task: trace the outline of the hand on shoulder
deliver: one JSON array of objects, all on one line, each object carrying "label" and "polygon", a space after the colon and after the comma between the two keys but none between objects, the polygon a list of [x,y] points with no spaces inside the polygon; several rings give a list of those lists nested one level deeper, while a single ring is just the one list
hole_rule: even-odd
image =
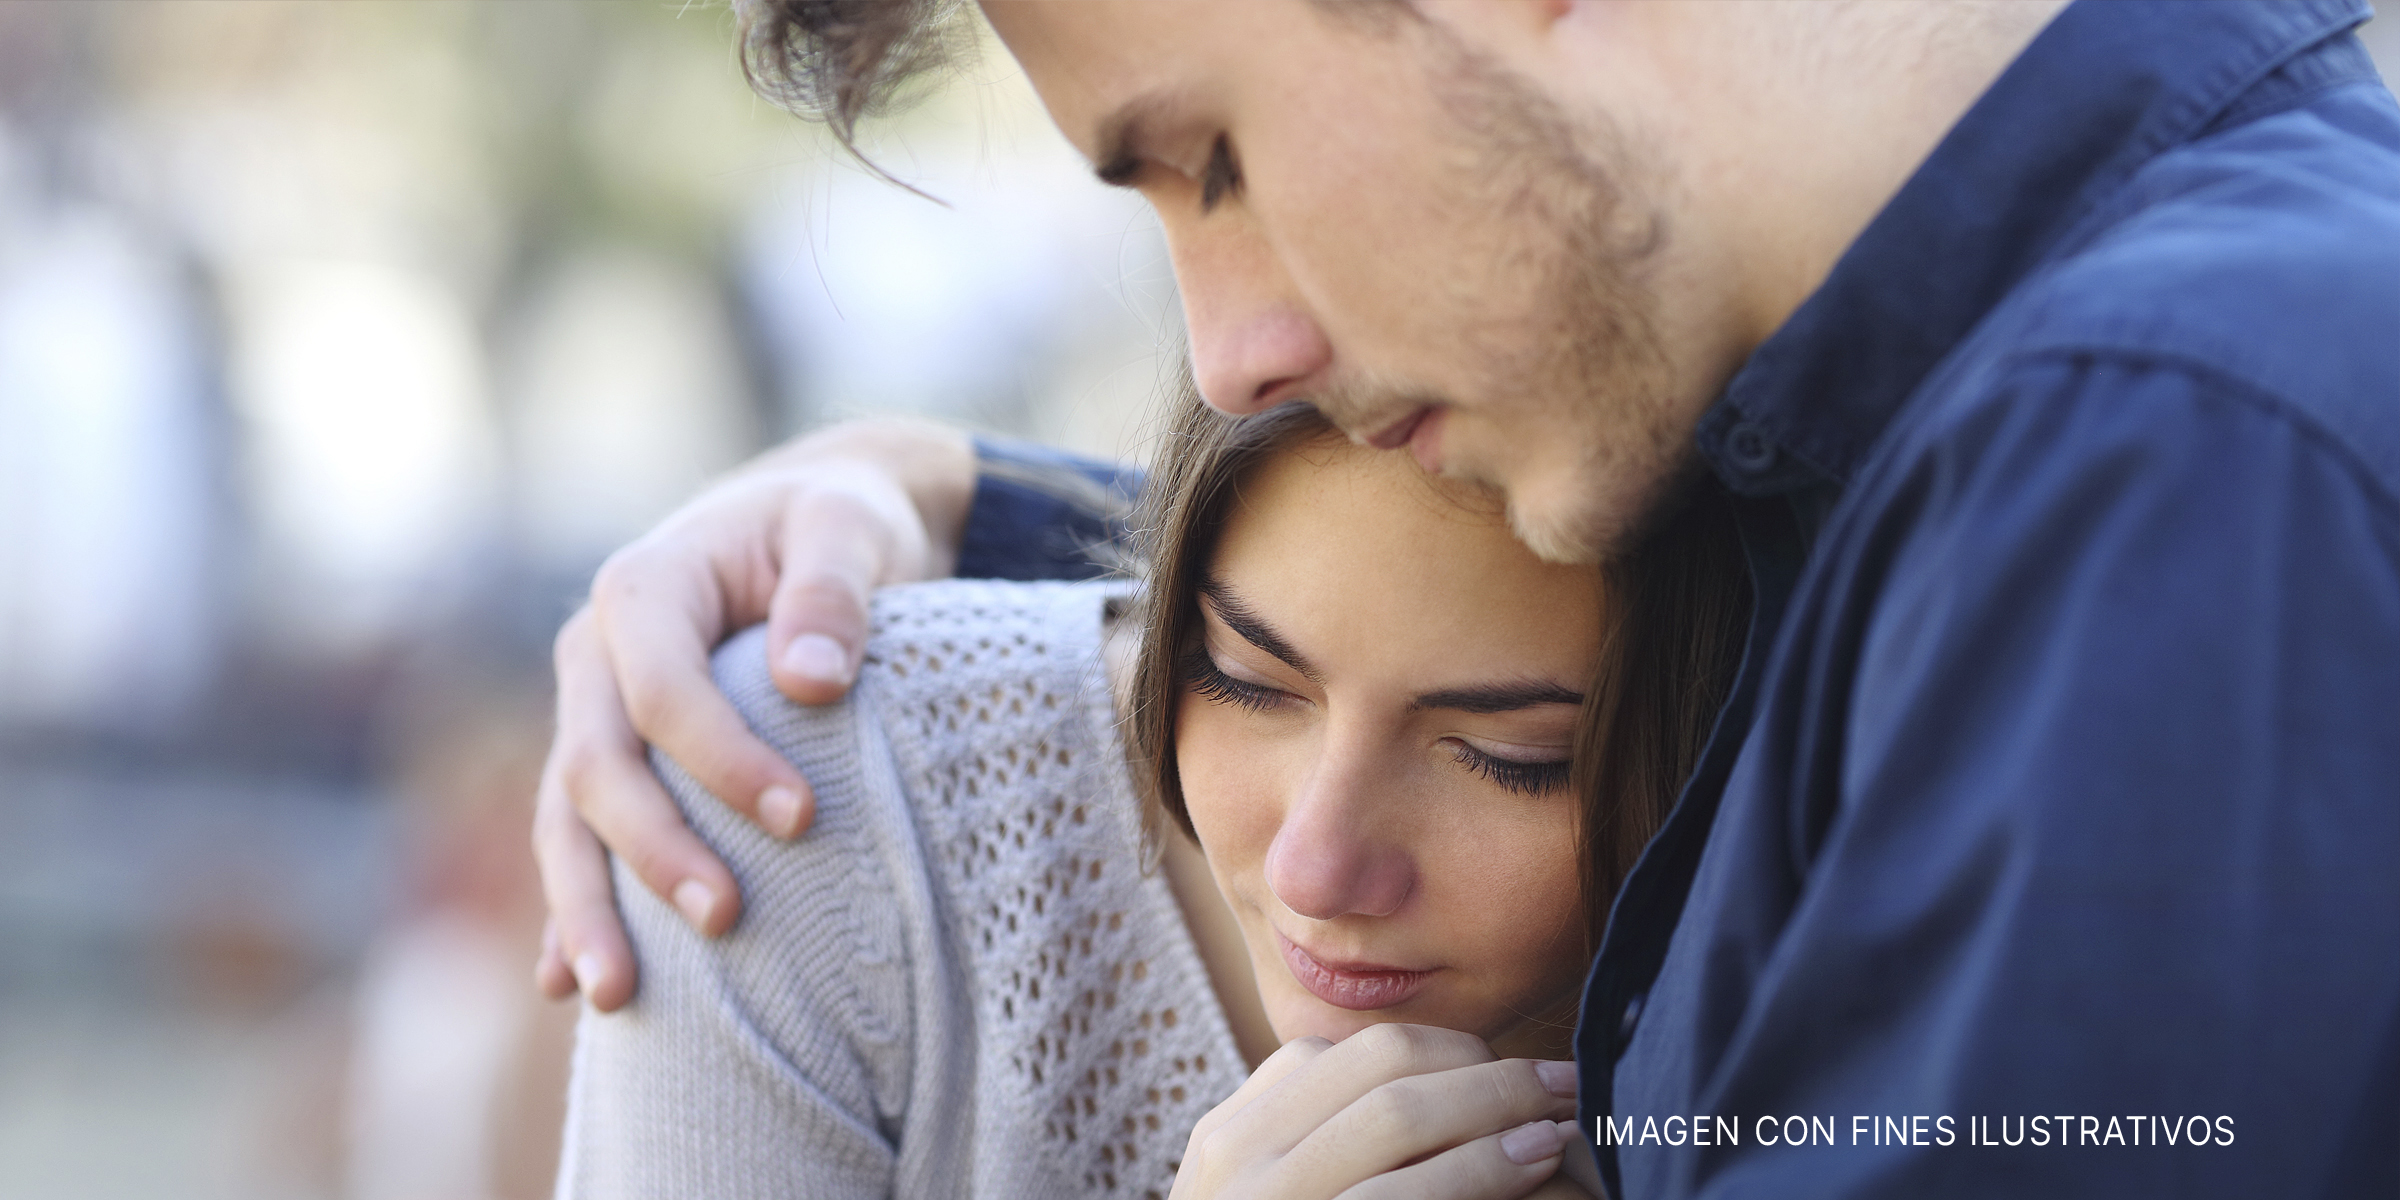
[{"label": "hand on shoulder", "polygon": [[765,621],[770,670],[779,689],[801,704],[841,699],[855,675],[875,587],[949,574],[975,486],[975,449],[959,430],[922,421],[875,419],[838,425],[789,443],[738,469],[607,560],[596,576],[590,601],[564,626],[555,645],[558,726],[537,797],[533,842],[551,914],[535,979],[554,998],[580,991],[603,1012],[619,1007],[633,995],[636,969],[613,902],[605,855],[611,850],[698,929],[712,936],[732,926],[741,905],[732,875],[688,828],[650,770],[645,743],[656,746],[716,795],[778,837],[797,837],[811,821],[814,800],[805,778],[751,733],[710,678],[708,654],[729,632]]}]

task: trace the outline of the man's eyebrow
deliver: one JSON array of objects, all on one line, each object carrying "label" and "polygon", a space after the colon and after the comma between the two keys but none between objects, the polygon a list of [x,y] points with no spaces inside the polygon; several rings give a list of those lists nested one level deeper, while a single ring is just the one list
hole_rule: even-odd
[{"label": "man's eyebrow", "polygon": [[1410,706],[1415,710],[1441,709],[1480,714],[1500,713],[1553,704],[1581,705],[1586,697],[1581,693],[1554,683],[1535,681],[1531,682],[1483,685],[1429,692],[1415,698]]},{"label": "man's eyebrow", "polygon": [[1167,104],[1167,96],[1153,90],[1134,97],[1114,109],[1099,122],[1094,144],[1098,151],[1094,171],[1100,182],[1113,187],[1131,187],[1142,169],[1141,149],[1147,144],[1145,123],[1153,119]]},{"label": "man's eyebrow", "polygon": [[1311,681],[1321,683],[1321,676],[1274,628],[1252,610],[1221,581],[1213,577],[1202,577],[1197,590],[1207,601],[1210,608],[1223,623],[1246,641],[1284,663]]}]

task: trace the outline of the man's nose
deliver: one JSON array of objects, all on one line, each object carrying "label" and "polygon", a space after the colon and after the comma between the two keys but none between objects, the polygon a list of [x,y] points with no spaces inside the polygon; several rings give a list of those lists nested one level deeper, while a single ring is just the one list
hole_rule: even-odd
[{"label": "man's nose", "polygon": [[1253,413],[1290,399],[1330,364],[1332,352],[1325,334],[1292,291],[1270,248],[1242,223],[1228,222],[1228,227],[1169,232],[1170,251],[1184,308],[1195,381],[1208,404],[1235,416]]},{"label": "man's nose", "polygon": [[1415,887],[1413,856],[1373,819],[1382,788],[1372,772],[1324,762],[1304,784],[1286,812],[1264,862],[1266,882],[1277,899],[1298,916],[1327,921],[1344,915],[1387,916],[1398,910]]}]

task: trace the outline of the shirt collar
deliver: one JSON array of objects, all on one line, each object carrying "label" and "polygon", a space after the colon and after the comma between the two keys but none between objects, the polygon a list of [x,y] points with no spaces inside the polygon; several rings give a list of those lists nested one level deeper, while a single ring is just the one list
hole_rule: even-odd
[{"label": "shirt collar", "polygon": [[2061,11],[1972,107],[1839,260],[1827,279],[1752,356],[1699,424],[1697,446],[1731,488],[1750,496],[1783,493],[1813,484],[1842,484],[1901,404],[1946,353],[2086,216],[2153,156],[2202,132],[2287,61],[2370,17],[2364,0],[2200,4],[2181,0],[2079,0]]}]

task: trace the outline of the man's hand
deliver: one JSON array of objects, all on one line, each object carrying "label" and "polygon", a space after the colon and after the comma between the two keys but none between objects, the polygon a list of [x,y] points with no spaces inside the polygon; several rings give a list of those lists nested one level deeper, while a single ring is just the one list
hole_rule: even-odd
[{"label": "man's hand", "polygon": [[1485,1043],[1470,1034],[1423,1026],[1380,1023],[1333,1045],[1320,1038],[1296,1038],[1267,1059],[1240,1089],[1195,1126],[1173,1190],[1173,1199],[1358,1200],[1404,1197],[1426,1200],[1512,1200],[1549,1185],[1540,1195],[1579,1196],[1582,1192],[1557,1174],[1568,1139],[1577,1137],[1572,1121],[1577,1081],[1572,1063],[1497,1059]]},{"label": "man's hand", "polygon": [[923,422],[874,419],[837,426],[788,444],[744,466],[608,559],[597,574],[589,603],[566,623],[555,644],[558,727],[538,792],[533,841],[551,914],[535,979],[555,999],[580,990],[597,1009],[614,1010],[632,997],[636,968],[614,905],[604,845],[709,937],[729,929],[739,912],[738,890],[729,871],[686,826],[649,766],[645,743],[656,746],[715,794],[779,838],[797,837],[813,820],[815,802],[807,781],[749,730],[711,678],[708,656],[725,635],[766,620],[771,673],[779,689],[796,702],[821,705],[845,695],[859,662],[872,590],[884,584],[945,576],[951,572],[974,488],[976,455],[964,433]]}]

